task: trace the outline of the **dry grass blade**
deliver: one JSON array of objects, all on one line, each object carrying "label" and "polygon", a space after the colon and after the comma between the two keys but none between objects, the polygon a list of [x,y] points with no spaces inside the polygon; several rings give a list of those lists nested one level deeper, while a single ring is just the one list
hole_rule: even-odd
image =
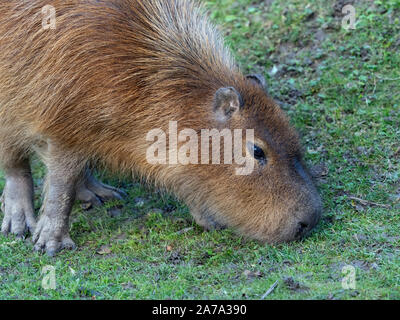
[{"label": "dry grass blade", "polygon": [[261,300],[263,300],[267,297],[275,290],[278,285],[278,281],[279,283],[278,279],[268,290],[262,297]]},{"label": "dry grass blade", "polygon": [[348,196],[349,199],[352,200],[356,201],[360,203],[365,206],[372,206],[384,208],[389,209],[391,208],[391,205],[385,204],[376,203],[371,201],[366,200],[356,197],[352,196]]}]

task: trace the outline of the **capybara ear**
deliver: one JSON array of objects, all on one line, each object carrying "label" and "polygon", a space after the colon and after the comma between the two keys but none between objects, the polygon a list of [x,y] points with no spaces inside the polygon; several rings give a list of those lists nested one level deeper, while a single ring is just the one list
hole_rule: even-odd
[{"label": "capybara ear", "polygon": [[214,111],[216,114],[218,121],[223,122],[228,121],[243,105],[243,100],[240,94],[236,89],[232,87],[222,88],[217,91],[215,97],[214,107]]},{"label": "capybara ear", "polygon": [[251,75],[247,75],[246,78],[255,84],[260,86],[264,89],[266,89],[266,82],[264,76],[260,74],[249,74]]}]

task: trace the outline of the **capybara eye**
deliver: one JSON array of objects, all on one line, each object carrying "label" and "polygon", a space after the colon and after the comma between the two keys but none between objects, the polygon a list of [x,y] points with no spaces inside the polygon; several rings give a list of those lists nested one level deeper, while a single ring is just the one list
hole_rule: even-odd
[{"label": "capybara eye", "polygon": [[252,149],[252,150],[250,149],[250,153],[251,151],[255,159],[261,163],[261,164],[265,164],[266,160],[266,156],[265,153],[262,148],[254,144],[249,144],[249,148],[253,148]]},{"label": "capybara eye", "polygon": [[254,156],[256,160],[265,160],[265,154],[263,150],[259,147],[255,145],[254,146]]}]

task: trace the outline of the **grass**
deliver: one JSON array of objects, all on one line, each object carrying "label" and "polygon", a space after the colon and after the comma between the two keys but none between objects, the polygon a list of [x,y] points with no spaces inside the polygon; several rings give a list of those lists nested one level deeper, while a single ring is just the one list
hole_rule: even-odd
[{"label": "grass", "polygon": [[[205,233],[193,223],[186,207],[169,196],[163,196],[134,182],[103,175],[107,182],[124,188],[130,194],[125,201],[87,212],[76,205],[72,215],[71,235],[80,248],[74,252],[64,252],[54,259],[32,252],[32,244],[15,241],[11,238],[0,237],[0,299],[258,299],[278,280],[278,287],[266,298],[271,299],[400,299],[400,142],[400,1],[353,1],[357,14],[356,30],[345,31],[341,26],[341,16],[333,7],[334,2],[320,0],[308,1],[215,0],[206,2],[213,18],[221,25],[229,43],[245,71],[262,73],[267,77],[269,93],[279,101],[301,134],[307,160],[311,165],[318,166],[321,174],[318,183],[324,202],[325,212],[322,221],[311,237],[301,242],[276,246],[266,246],[243,240],[229,231]],[[45,290],[42,286],[42,268],[49,265],[56,267],[56,290]],[[343,266],[353,265],[356,275],[356,289],[342,288]],[[45,174],[41,164],[34,160],[35,181],[40,185]],[[123,205],[116,217],[110,217],[109,210],[117,205]],[[39,189],[35,201],[37,209],[40,205]],[[335,7],[340,9],[345,1],[337,1]],[[4,179],[0,176],[0,190],[4,185]]]}]

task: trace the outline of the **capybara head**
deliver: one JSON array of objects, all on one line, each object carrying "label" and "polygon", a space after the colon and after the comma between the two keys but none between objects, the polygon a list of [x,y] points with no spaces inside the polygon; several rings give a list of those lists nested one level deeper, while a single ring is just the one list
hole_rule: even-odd
[{"label": "capybara head", "polygon": [[[237,169],[243,167],[235,163],[228,165],[201,165],[182,167],[182,180],[183,192],[193,215],[199,224],[209,228],[221,226],[232,227],[245,237],[269,243],[280,243],[299,239],[306,235],[318,222],[322,211],[321,199],[305,166],[298,135],[290,125],[286,116],[279,106],[268,96],[264,88],[264,79],[254,74],[235,83],[233,87],[221,88],[215,92],[213,100],[207,108],[211,116],[205,116],[219,131],[228,128],[232,133],[236,129],[253,129],[255,138],[249,141],[244,133],[241,138],[243,149],[246,153],[246,157],[253,160],[253,169],[245,174],[237,174]],[[223,136],[221,142],[225,141]]]}]

